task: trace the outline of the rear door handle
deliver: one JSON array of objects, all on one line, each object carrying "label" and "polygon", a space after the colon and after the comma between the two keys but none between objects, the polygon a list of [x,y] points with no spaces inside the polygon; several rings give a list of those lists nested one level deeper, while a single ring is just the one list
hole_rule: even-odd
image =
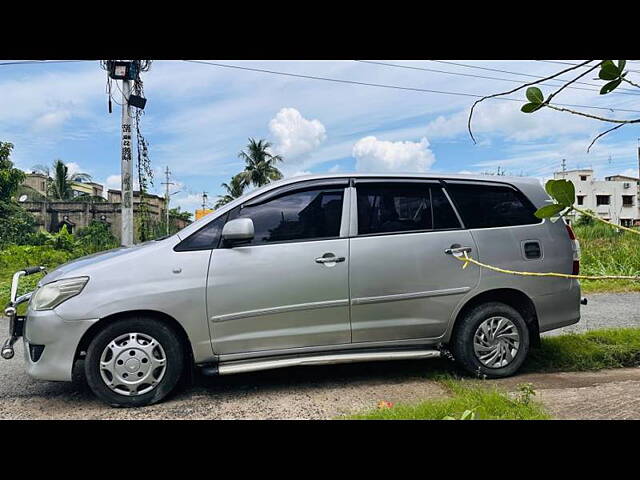
[{"label": "rear door handle", "polygon": [[337,257],[333,254],[331,253],[327,253],[322,256],[315,259],[315,262],[320,264],[333,263],[338,263],[343,262],[345,261],[345,257]]},{"label": "rear door handle", "polygon": [[466,253],[464,252],[469,253],[472,251],[472,247],[465,246],[461,246],[458,244],[452,244],[451,247],[444,250],[445,253],[448,254],[456,255]]}]

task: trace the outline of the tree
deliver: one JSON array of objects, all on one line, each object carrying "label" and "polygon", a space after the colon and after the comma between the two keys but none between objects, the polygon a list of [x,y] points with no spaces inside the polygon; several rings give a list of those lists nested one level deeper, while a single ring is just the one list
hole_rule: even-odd
[{"label": "tree", "polygon": [[5,202],[9,202],[16,193],[21,184],[25,178],[25,174],[19,168],[14,168],[13,163],[9,158],[14,145],[9,142],[0,142],[0,201]]},{"label": "tree", "polygon": [[222,188],[224,188],[226,192],[224,195],[218,195],[218,200],[215,205],[215,208],[219,208],[224,205],[242,196],[243,195],[246,184],[243,182],[242,173],[236,175],[231,179],[230,184],[224,183],[221,184]]},{"label": "tree", "polygon": [[191,221],[192,213],[187,211],[181,211],[181,209],[178,205],[178,207],[170,209],[169,212],[169,217],[174,218],[186,221]]},{"label": "tree", "polygon": [[58,159],[53,162],[53,177],[48,167],[39,165],[34,166],[33,169],[42,173],[48,177],[48,195],[55,200],[73,200],[72,182],[78,182],[91,181],[91,175],[79,172],[70,175],[67,167],[62,160]]},{"label": "tree", "polygon": [[0,245],[2,246],[13,243],[24,243],[32,232],[35,224],[34,218],[13,199],[26,175],[20,169],[14,168],[13,162],[9,159],[13,144],[6,142],[0,142]]},{"label": "tree", "polygon": [[[506,91],[482,97],[472,105],[468,119],[468,131],[475,144],[475,140],[472,130],[472,120],[475,107],[484,100],[511,94],[526,88],[525,96],[528,102],[521,107],[522,112],[530,114],[545,108],[557,111],[588,118],[616,125],[605,130],[594,138],[588,147],[586,152],[589,152],[594,143],[605,135],[626,125],[640,123],[640,118],[630,119],[614,118],[610,115],[596,115],[584,112],[587,107],[561,104],[555,103],[555,98],[567,88],[578,88],[574,84],[586,84],[580,80],[598,69],[598,78],[592,79],[606,82],[599,90],[599,95],[605,95],[614,91],[623,83],[631,87],[624,90],[634,91],[640,88],[640,84],[629,79],[628,75],[630,71],[626,69],[626,60],[618,60],[616,64],[613,60],[588,60],[577,64],[570,63],[570,67],[548,76],[531,82],[525,83],[513,89]],[[570,73],[574,77],[570,79],[562,78],[562,85],[554,87],[554,91],[545,97],[541,89],[534,86]],[[611,107],[610,111],[615,112],[616,108]],[[587,85],[600,86],[588,82]]]},{"label": "tree", "polygon": [[268,151],[272,145],[265,140],[261,140],[257,141],[253,138],[249,138],[249,143],[247,146],[247,151],[241,151],[238,155],[239,158],[245,161],[245,170],[239,174],[242,183],[246,186],[252,184],[257,187],[265,185],[271,182],[282,178],[282,174],[276,166],[277,162],[283,161],[282,157],[278,155],[273,155]]}]

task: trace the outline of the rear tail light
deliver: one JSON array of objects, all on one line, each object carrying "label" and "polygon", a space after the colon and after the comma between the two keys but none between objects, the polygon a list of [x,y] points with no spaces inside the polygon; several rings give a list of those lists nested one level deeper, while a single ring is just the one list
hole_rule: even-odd
[{"label": "rear tail light", "polygon": [[571,241],[572,248],[573,260],[572,275],[579,275],[580,269],[580,247],[579,242],[576,237],[574,232],[570,225],[567,224],[566,227],[569,237]]}]

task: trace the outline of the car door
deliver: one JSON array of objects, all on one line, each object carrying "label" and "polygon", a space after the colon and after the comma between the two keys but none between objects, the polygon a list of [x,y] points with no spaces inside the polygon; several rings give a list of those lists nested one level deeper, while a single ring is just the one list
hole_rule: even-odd
[{"label": "car door", "polygon": [[444,252],[453,245],[469,246],[475,249],[474,241],[468,230],[461,229],[461,223],[440,184],[432,181],[357,179],[355,185],[357,201],[353,202],[357,213],[353,215],[350,251],[350,274],[352,342],[386,341],[438,337],[444,333],[454,309],[460,301],[479,281],[479,269],[462,269],[460,262]]},{"label": "car door", "polygon": [[223,245],[212,252],[207,284],[207,306],[214,352],[220,354],[251,352],[350,343],[348,270],[349,266],[348,231],[349,200],[345,190],[347,179],[337,179],[324,182],[305,182],[270,192],[230,211],[227,221],[237,218],[251,218],[254,224],[255,236],[249,244],[228,248]]}]

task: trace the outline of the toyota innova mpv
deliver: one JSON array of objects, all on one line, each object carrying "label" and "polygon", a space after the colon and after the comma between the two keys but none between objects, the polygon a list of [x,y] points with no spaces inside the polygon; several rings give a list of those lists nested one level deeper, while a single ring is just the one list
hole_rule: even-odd
[{"label": "toyota innova mpv", "polygon": [[[206,374],[222,375],[291,366],[436,357],[445,348],[469,373],[492,377],[509,376],[518,370],[540,333],[575,323],[580,319],[580,288],[578,280],[507,275],[470,265],[465,269],[457,256],[465,253],[483,263],[519,271],[578,273],[578,247],[570,227],[562,221],[539,220],[533,213],[550,199],[537,179],[443,174],[388,175],[362,174],[333,174],[291,178],[269,184],[226,205],[170,237],[77,259],[46,274],[33,292],[17,297],[19,277],[43,270],[39,266],[15,273],[11,301],[5,312],[11,322],[11,337],[3,346],[2,357],[12,358],[14,341],[23,336],[26,370],[33,378],[68,382],[79,368],[97,397],[114,406],[139,406],[157,402],[173,391],[181,377],[197,366]],[[26,316],[18,315],[16,308],[28,301]]]}]

